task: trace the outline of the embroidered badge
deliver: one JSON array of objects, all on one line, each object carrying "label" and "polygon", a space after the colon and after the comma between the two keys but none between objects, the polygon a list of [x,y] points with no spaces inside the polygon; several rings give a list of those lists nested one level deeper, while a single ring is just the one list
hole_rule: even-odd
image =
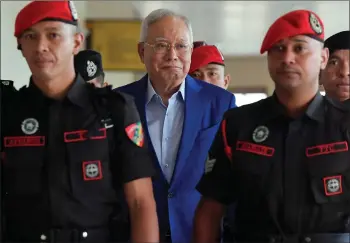
[{"label": "embroidered badge", "polygon": [[310,24],[311,27],[316,34],[321,34],[323,31],[321,24],[317,17],[312,13],[310,12],[309,20]]},{"label": "embroidered badge", "polygon": [[130,140],[138,146],[141,147],[143,147],[144,142],[144,138],[143,129],[141,122],[137,122],[130,125],[125,128],[126,133]]},{"label": "embroidered badge", "polygon": [[102,173],[101,166],[101,162],[99,161],[85,161],[87,162],[83,162],[83,167],[82,165],[83,173],[83,177],[85,181],[97,180],[101,180],[103,176]]},{"label": "embroidered badge", "polygon": [[335,195],[342,194],[343,191],[342,186],[342,176],[340,175],[336,176],[327,177],[323,178],[324,184],[324,188],[326,196],[331,196]]},{"label": "embroidered badge", "polygon": [[97,68],[96,64],[92,61],[88,60],[87,63],[87,68],[86,70],[89,77],[93,77],[96,74]]},{"label": "embroidered badge", "polygon": [[33,118],[28,118],[24,120],[21,125],[22,132],[28,135],[31,135],[37,132],[39,128],[39,124],[37,120]]},{"label": "embroidered badge", "polygon": [[264,141],[268,138],[269,134],[269,129],[265,126],[258,126],[253,132],[253,133],[252,137],[254,142],[259,143]]},{"label": "embroidered badge", "polygon": [[78,13],[76,9],[75,4],[74,5],[73,1],[67,1],[69,2],[69,6],[72,16],[74,20],[78,20]]}]

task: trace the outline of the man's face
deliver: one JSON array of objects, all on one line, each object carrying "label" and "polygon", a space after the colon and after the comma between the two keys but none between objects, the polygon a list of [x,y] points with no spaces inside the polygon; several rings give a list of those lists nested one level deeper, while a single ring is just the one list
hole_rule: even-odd
[{"label": "man's face", "polygon": [[19,44],[21,45],[22,53],[25,58],[34,77],[45,80],[50,80],[63,74],[73,66],[73,58],[80,48],[83,41],[83,35],[75,32],[75,28],[74,26],[57,21],[43,21],[34,25],[29,29],[25,31],[19,39]]},{"label": "man's face", "polygon": [[[184,79],[189,71],[192,51],[192,43],[191,43],[189,31],[184,21],[179,18],[171,17],[165,17],[149,26],[148,30],[146,43],[139,43],[139,53],[141,60],[145,65],[148,73],[159,80],[164,80],[167,82],[176,81],[180,79]],[[172,47],[168,49],[166,48],[169,44]],[[156,48],[159,52],[155,51]]]},{"label": "man's face", "polygon": [[320,70],[325,68],[328,58],[328,49],[323,49],[322,44],[318,41],[306,36],[301,35],[282,40],[271,48],[268,52],[268,67],[270,75],[276,85],[276,88],[280,88],[288,90],[292,90],[297,88],[318,85],[318,78]]},{"label": "man's face", "polygon": [[226,89],[227,89],[228,86],[230,81],[230,76],[229,74],[225,75],[224,70],[224,66],[217,64],[209,64],[207,65],[202,67],[190,74],[193,77],[204,81],[220,87]]},{"label": "man's face", "polygon": [[323,85],[328,96],[339,99],[342,101],[350,98],[350,94],[349,67],[350,63],[349,62],[350,50],[338,50],[333,52],[330,57],[326,67],[321,74],[321,84]]}]

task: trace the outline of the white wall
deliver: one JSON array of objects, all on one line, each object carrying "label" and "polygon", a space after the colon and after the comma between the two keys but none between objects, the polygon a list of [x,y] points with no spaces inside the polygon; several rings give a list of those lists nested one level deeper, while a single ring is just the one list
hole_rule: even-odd
[{"label": "white wall", "polygon": [[28,83],[30,75],[30,71],[26,63],[19,50],[17,50],[17,44],[16,39],[13,34],[14,34],[15,19],[17,14],[29,1],[1,1],[1,79],[7,79],[15,81],[16,88],[19,88]]}]

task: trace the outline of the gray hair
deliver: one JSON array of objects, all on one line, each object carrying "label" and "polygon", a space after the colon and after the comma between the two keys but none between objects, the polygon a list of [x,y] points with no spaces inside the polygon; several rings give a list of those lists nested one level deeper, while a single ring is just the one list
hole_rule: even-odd
[{"label": "gray hair", "polygon": [[192,45],[193,39],[193,34],[192,27],[190,21],[186,16],[178,14],[171,10],[165,9],[158,9],[153,11],[142,21],[140,37],[140,42],[145,42],[147,38],[147,34],[149,26],[153,24],[163,18],[166,17],[170,16],[178,18],[184,21],[188,29],[190,38],[190,42]]}]

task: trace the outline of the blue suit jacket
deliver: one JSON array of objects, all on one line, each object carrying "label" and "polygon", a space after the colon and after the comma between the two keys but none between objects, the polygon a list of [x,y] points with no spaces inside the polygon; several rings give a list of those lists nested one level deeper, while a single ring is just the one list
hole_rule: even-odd
[{"label": "blue suit jacket", "polygon": [[193,78],[189,76],[186,77],[185,90],[185,110],[183,131],[174,172],[171,183],[168,183],[163,175],[149,136],[145,112],[145,107],[147,90],[148,76],[146,75],[140,80],[116,89],[134,97],[145,131],[149,146],[153,153],[155,165],[159,172],[159,176],[153,180],[153,184],[159,222],[161,241],[170,227],[173,243],[187,243],[191,241],[193,221],[195,210],[201,196],[195,188],[201,177],[204,172],[206,159],[211,145],[221,122],[224,112],[231,108],[235,107],[235,98],[233,94],[221,88]]}]

